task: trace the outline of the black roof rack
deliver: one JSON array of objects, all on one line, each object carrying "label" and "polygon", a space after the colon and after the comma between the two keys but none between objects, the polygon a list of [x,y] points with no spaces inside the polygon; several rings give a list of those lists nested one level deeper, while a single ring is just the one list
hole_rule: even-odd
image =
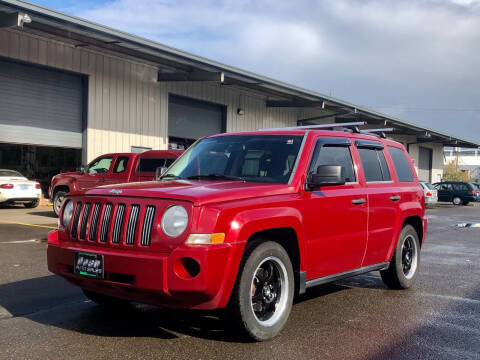
[{"label": "black roof rack", "polygon": [[360,130],[360,133],[364,134],[369,135],[377,136],[382,138],[386,138],[386,132],[393,132],[394,130],[394,128],[380,128],[378,129],[370,129]]},{"label": "black roof rack", "polygon": [[323,124],[315,125],[295,126],[291,127],[273,128],[269,128],[259,129],[259,131],[290,130],[296,130],[300,129],[304,130],[327,129],[343,128],[352,130],[354,132],[360,132],[358,126],[366,125],[368,123],[364,121],[360,121],[358,122],[339,123]]}]

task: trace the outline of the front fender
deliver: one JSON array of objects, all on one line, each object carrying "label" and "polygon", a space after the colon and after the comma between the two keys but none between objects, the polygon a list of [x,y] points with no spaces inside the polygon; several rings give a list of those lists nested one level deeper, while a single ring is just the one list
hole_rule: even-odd
[{"label": "front fender", "polygon": [[230,222],[230,226],[226,234],[226,238],[228,242],[232,243],[234,249],[225,276],[223,290],[219,303],[219,307],[223,307],[227,305],[231,293],[236,280],[242,258],[248,239],[257,232],[278,228],[290,228],[294,230],[297,236],[300,256],[300,269],[304,269],[302,261],[305,251],[302,222],[302,218],[300,212],[295,209],[287,207],[274,207],[270,208],[253,209],[242,211],[236,214]]}]

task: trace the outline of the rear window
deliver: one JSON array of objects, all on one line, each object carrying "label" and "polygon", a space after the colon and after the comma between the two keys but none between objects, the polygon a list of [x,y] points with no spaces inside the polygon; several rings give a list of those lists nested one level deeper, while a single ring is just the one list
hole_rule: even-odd
[{"label": "rear window", "polygon": [[23,177],[23,175],[16,171],[10,170],[0,170],[0,177]]},{"label": "rear window", "polygon": [[428,183],[423,183],[424,186],[430,190],[435,190],[435,188],[432,184]]},{"label": "rear window", "polygon": [[457,183],[453,184],[453,186],[454,190],[461,191],[467,191],[469,190],[469,186],[468,188],[467,184],[463,183]]},{"label": "rear window", "polygon": [[388,150],[393,162],[395,169],[397,173],[398,179],[401,182],[410,182],[414,180],[413,174],[409,163],[403,150],[395,147],[388,146]]},{"label": "rear window", "polygon": [[[158,167],[161,167],[168,166],[172,163],[174,159],[152,158],[141,158],[139,162],[139,164],[137,172],[142,173],[154,173]],[[166,165],[166,161],[167,159],[167,163]]]}]

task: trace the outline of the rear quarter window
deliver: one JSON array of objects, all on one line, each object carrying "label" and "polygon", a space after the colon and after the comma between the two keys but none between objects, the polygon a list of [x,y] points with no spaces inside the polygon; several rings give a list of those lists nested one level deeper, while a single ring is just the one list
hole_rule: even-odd
[{"label": "rear quarter window", "polygon": [[154,173],[158,167],[162,167],[165,166],[165,159],[161,158],[140,158],[138,167],[137,172],[140,173]]},{"label": "rear quarter window", "polygon": [[396,171],[398,178],[399,182],[410,182],[414,180],[414,178],[411,167],[407,158],[403,150],[392,146],[388,146],[388,150]]}]

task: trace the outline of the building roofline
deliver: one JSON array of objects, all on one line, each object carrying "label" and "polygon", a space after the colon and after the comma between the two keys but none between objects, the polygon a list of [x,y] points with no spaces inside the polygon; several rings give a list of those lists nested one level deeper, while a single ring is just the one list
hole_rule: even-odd
[{"label": "building roofline", "polygon": [[348,108],[357,112],[362,112],[369,115],[380,118],[394,125],[396,124],[410,128],[419,131],[424,131],[449,140],[460,142],[469,147],[480,147],[480,143],[475,142],[454,136],[413,123],[364,107],[308,89],[235,67],[200,56],[138,36],[103,25],[70,15],[22,0],[0,0],[0,4],[6,5],[10,8],[27,12],[51,18],[53,20],[77,27],[81,29],[116,38],[134,44],[138,45],[191,62],[242,77],[289,92],[284,94],[294,93],[321,101],[326,101],[339,106]]}]

